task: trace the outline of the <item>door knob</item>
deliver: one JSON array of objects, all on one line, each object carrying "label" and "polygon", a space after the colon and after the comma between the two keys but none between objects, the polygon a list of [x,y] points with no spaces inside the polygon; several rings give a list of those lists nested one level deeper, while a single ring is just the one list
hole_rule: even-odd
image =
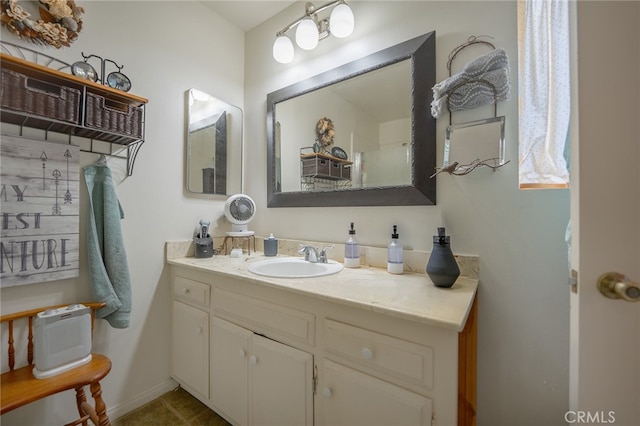
[{"label": "door knob", "polygon": [[622,274],[613,272],[605,273],[598,279],[597,286],[600,292],[606,297],[614,299],[623,299],[630,302],[636,302],[640,301],[640,284],[632,281]]}]

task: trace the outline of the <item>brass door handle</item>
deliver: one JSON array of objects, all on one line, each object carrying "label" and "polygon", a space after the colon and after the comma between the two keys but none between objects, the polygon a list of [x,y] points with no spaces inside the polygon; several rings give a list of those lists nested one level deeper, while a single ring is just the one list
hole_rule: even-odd
[{"label": "brass door handle", "polygon": [[636,302],[640,301],[640,284],[632,281],[621,273],[609,272],[604,274],[598,279],[597,286],[600,292],[606,297],[614,299],[623,299],[630,302]]}]

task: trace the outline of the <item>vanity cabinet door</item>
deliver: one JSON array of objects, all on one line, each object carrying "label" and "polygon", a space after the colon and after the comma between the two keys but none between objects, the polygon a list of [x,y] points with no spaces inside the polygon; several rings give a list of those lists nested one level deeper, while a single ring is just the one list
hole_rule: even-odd
[{"label": "vanity cabinet door", "polygon": [[172,375],[180,382],[207,399],[209,395],[209,313],[188,305],[179,301],[173,301],[172,344]]},{"label": "vanity cabinet door", "polygon": [[323,363],[323,369],[320,377],[321,385],[319,390],[321,399],[321,421],[323,425],[340,426],[372,426],[431,425],[432,413],[432,403],[430,399],[389,383],[360,372],[325,359]]},{"label": "vanity cabinet door", "polygon": [[211,400],[217,412],[236,425],[276,426],[289,425],[303,426],[313,424],[313,355],[256,334],[249,330],[214,316],[212,320],[211,371]]},{"label": "vanity cabinet door", "polygon": [[248,425],[248,369],[247,364],[251,342],[252,332],[214,316],[212,320],[211,371],[211,399],[219,413],[237,425]]},{"label": "vanity cabinet door", "polygon": [[295,425],[300,426],[313,425],[313,355],[255,334],[252,339],[252,354],[249,359],[250,377],[250,412],[252,425],[270,426]]}]

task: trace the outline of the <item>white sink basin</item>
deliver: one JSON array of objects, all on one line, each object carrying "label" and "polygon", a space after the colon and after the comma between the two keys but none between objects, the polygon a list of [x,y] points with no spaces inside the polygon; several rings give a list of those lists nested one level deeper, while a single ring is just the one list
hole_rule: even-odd
[{"label": "white sink basin", "polygon": [[324,276],[334,274],[339,272],[343,269],[343,265],[334,261],[329,260],[328,263],[312,263],[300,258],[291,257],[291,258],[284,257],[282,258],[276,258],[259,261],[250,264],[248,268],[249,272],[263,276],[279,278],[307,278]]}]

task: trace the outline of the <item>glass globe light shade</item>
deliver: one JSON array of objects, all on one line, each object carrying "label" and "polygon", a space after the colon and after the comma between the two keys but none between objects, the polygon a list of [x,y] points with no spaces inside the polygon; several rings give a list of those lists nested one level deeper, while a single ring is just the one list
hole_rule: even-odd
[{"label": "glass globe light shade", "polygon": [[204,102],[208,101],[210,99],[210,95],[197,89],[191,89],[193,98],[197,101]]},{"label": "glass globe light shade", "polygon": [[354,29],[354,16],[352,11],[348,5],[344,4],[338,4],[333,10],[330,16],[330,30],[331,34],[338,38],[345,38],[352,34]]},{"label": "glass globe light shade", "polygon": [[273,45],[273,57],[277,62],[285,64],[289,63],[293,60],[294,54],[294,49],[293,44],[289,38],[285,34],[276,38]]},{"label": "glass globe light shade", "polygon": [[307,50],[311,50],[315,48],[318,44],[318,40],[319,34],[318,29],[315,22],[311,18],[306,18],[298,24],[296,31],[296,44],[302,49]]}]

